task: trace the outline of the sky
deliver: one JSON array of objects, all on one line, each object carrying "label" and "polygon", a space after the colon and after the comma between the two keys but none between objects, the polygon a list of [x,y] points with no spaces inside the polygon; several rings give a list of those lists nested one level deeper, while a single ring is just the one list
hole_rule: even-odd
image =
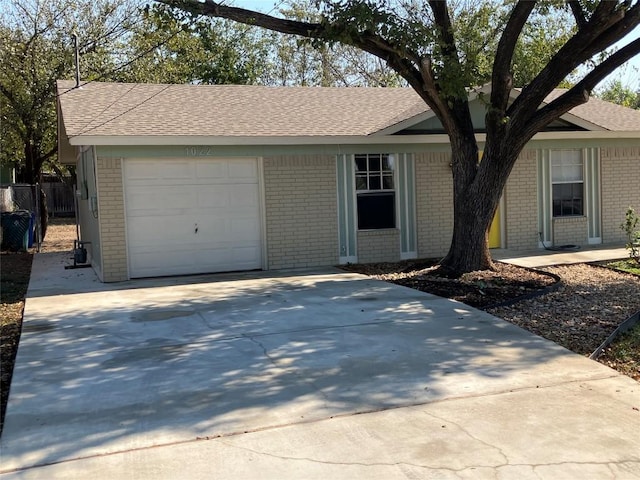
[{"label": "sky", "polygon": [[[632,60],[615,71],[600,84],[599,89],[603,88],[612,81],[619,80],[627,87],[635,91],[640,91],[640,54]],[[261,11],[267,13],[277,10],[284,2],[284,0],[227,0],[227,3],[235,5],[239,7]],[[640,37],[640,26],[638,26],[620,42],[616,44],[617,49]]]},{"label": "sky", "polygon": [[[640,91],[640,55],[638,55],[628,63],[628,65],[621,67],[606,79],[603,83],[604,84],[611,80],[621,79],[622,83],[634,91]],[[625,45],[636,39],[640,38],[640,26],[634,29],[629,35],[616,45],[620,47]]]}]

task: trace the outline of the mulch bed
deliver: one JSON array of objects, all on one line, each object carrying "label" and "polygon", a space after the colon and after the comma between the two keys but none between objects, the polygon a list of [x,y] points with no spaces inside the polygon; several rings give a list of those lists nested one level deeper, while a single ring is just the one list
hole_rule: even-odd
[{"label": "mulch bed", "polygon": [[516,301],[526,298],[535,292],[543,291],[557,283],[558,278],[551,275],[497,262],[493,271],[480,271],[468,273],[457,279],[453,279],[440,275],[436,267],[436,260],[407,260],[396,263],[383,263],[346,265],[341,267],[345,270],[369,275],[379,279],[459,301],[468,305],[478,308],[486,308]]}]

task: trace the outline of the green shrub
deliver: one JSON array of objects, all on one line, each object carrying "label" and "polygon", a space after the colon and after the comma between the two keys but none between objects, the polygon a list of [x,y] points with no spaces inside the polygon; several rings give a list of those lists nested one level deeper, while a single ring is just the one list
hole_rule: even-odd
[{"label": "green shrub", "polygon": [[640,264],[640,217],[630,205],[625,215],[625,220],[619,227],[626,233],[627,239],[627,243],[625,246],[629,251],[630,257]]}]

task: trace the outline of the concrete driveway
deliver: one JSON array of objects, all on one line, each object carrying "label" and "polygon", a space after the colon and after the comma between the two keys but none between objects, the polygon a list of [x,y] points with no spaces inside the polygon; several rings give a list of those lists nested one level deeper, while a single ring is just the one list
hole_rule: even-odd
[{"label": "concrete driveway", "polygon": [[629,378],[487,314],[452,301],[337,270],[205,276],[100,284],[90,270],[63,270],[66,258],[52,254],[36,255],[21,341],[1,445],[1,478],[93,479],[318,478],[640,478],[640,385]]}]

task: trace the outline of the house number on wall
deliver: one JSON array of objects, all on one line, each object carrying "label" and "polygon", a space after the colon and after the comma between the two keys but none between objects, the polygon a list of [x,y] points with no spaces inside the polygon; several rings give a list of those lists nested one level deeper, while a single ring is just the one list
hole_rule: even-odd
[{"label": "house number on wall", "polygon": [[209,146],[189,146],[185,148],[185,156],[191,157],[210,156],[214,155],[213,149]]}]

